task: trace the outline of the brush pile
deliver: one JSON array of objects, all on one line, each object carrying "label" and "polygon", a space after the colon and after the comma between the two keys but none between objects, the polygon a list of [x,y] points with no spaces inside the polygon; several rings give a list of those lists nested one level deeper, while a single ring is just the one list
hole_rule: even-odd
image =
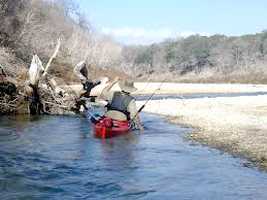
[{"label": "brush pile", "polygon": [[59,87],[55,79],[52,75],[48,74],[48,70],[53,60],[56,56],[59,50],[60,46],[60,41],[59,39],[54,53],[44,68],[41,61],[37,55],[33,56],[31,64],[26,76],[26,80],[21,79],[13,80],[10,76],[6,75],[9,74],[8,69],[3,66],[0,66],[0,114],[33,114],[31,115],[40,114],[68,114],[77,112],[76,103],[78,98],[74,92],[66,91]]}]

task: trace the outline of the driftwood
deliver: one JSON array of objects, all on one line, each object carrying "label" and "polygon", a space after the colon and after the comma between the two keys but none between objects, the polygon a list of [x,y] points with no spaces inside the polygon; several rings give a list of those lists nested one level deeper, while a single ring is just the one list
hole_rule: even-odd
[{"label": "driftwood", "polygon": [[[44,106],[41,101],[41,99],[39,85],[41,78],[45,78],[47,74],[47,72],[51,63],[56,56],[58,52],[60,45],[60,40],[57,41],[59,41],[53,54],[49,60],[45,68],[44,69],[41,61],[37,55],[34,55],[29,69],[28,78],[25,85],[25,89],[28,99],[29,102],[28,107],[30,114],[40,114],[41,112],[45,112],[44,107]],[[54,92],[50,93],[53,94],[53,93]]]},{"label": "driftwood", "polygon": [[57,44],[57,45],[53,54],[49,60],[44,70],[42,77],[46,77],[48,70],[51,65],[52,62],[54,58],[56,58],[57,55],[61,45],[61,39],[58,39]]},{"label": "driftwood", "polygon": [[47,73],[50,67],[52,62],[56,57],[59,51],[61,43],[61,39],[58,39],[56,47],[53,54],[44,69],[41,62],[37,55],[34,56],[29,72],[29,80],[35,80],[33,81],[29,81],[30,84],[26,85],[26,90],[29,90],[28,96],[29,104],[29,110],[31,114],[49,113],[50,114],[62,114],[69,111],[72,111],[75,106],[75,97],[72,95],[66,93],[63,89],[59,88],[55,80],[52,76]]},{"label": "driftwood", "polygon": [[[17,113],[22,114],[27,113],[35,115],[44,113],[47,114],[66,114],[73,113],[77,111],[77,100],[79,99],[73,90],[67,91],[59,87],[56,80],[52,75],[48,73],[51,64],[56,57],[60,48],[61,42],[62,41],[58,40],[54,52],[48,62],[44,69],[42,62],[37,55],[33,55],[32,61],[30,67],[28,71],[28,76],[26,81],[23,87],[17,86],[19,85],[7,81],[6,74],[3,68],[2,69],[0,65],[0,114],[6,114]],[[69,84],[65,84],[66,87]]]},{"label": "driftwood", "polygon": [[37,55],[34,55],[32,59],[32,60],[28,73],[28,80],[29,84],[33,85],[31,86],[36,86],[37,88],[41,75],[43,74],[44,70],[43,66],[41,61]]},{"label": "driftwood", "polygon": [[17,104],[18,97],[15,95],[2,94],[0,97],[0,114],[5,114],[9,113],[8,114],[16,112]]}]

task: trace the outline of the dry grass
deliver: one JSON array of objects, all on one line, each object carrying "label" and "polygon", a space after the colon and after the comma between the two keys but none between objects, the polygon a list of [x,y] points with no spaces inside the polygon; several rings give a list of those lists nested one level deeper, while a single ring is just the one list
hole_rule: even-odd
[{"label": "dry grass", "polygon": [[189,73],[183,76],[179,76],[178,78],[174,79],[176,82],[195,83],[245,83],[262,84],[266,84],[267,82],[267,76],[266,71],[259,67],[256,67],[252,69],[241,70],[243,69],[238,69],[234,71],[228,72],[222,73],[224,72],[218,72],[210,70],[206,70],[198,74],[194,73]]},{"label": "dry grass", "polygon": [[4,69],[6,73],[10,76],[14,78],[17,78],[23,75],[27,68],[27,64],[20,59],[19,59],[14,55],[10,49],[2,47],[0,47],[0,64]]},{"label": "dry grass", "polygon": [[[64,81],[65,84],[78,84],[81,82],[80,81],[73,72],[73,70],[74,66],[73,66],[68,63],[60,62],[57,59],[52,65],[49,74],[50,74]],[[128,78],[129,76],[122,72],[121,72],[107,68],[108,69],[98,67],[93,65],[92,65],[88,68],[89,74],[89,78],[93,79],[97,79],[100,77],[106,76],[112,79],[118,76],[124,79]],[[63,85],[63,83],[62,81],[59,83],[57,84]]]},{"label": "dry grass", "polygon": [[224,67],[205,68],[199,72],[192,71],[182,75],[178,71],[170,72],[166,71],[160,72],[156,72],[152,74],[145,74],[137,80],[141,82],[153,81],[158,82],[162,81],[166,82],[187,83],[241,83],[248,84],[246,83],[259,84],[267,84],[267,79],[266,66],[263,62],[263,64],[259,65],[254,64],[247,67],[232,67],[228,69],[224,69]]}]

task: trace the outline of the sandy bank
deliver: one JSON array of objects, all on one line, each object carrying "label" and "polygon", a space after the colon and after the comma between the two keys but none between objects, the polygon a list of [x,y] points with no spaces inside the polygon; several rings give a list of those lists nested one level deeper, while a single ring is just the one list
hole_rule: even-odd
[{"label": "sandy bank", "polygon": [[[267,95],[261,95],[259,96],[227,97],[192,99],[182,99],[154,100],[149,102],[145,108],[144,111],[172,117],[172,122],[190,125],[197,128],[191,136],[192,138],[207,144],[214,146],[218,148],[222,148],[227,151],[247,157],[255,161],[259,161],[263,166],[267,167]],[[138,102],[139,106],[145,102]]]},{"label": "sandy bank", "polygon": [[136,82],[135,87],[139,90],[135,93],[140,94],[147,94],[153,92],[159,88],[160,88],[157,92],[157,94],[181,94],[202,93],[235,93],[256,92],[267,92],[267,85],[251,84],[209,84],[187,83],[147,83]]},{"label": "sandy bank", "polygon": [[[267,92],[267,85],[247,84],[207,84],[173,83],[161,83],[139,82],[135,82],[135,86],[138,90],[134,93],[137,94],[149,94],[154,93],[155,89],[157,94],[183,94],[204,93],[237,93],[260,92]],[[82,89],[82,87],[79,83],[78,85],[62,86],[62,88],[67,89],[71,89],[77,92]],[[92,95],[98,95],[100,92],[105,86],[106,85],[100,85],[95,87],[92,91]],[[116,84],[113,89],[114,90],[120,89],[119,88]]]}]

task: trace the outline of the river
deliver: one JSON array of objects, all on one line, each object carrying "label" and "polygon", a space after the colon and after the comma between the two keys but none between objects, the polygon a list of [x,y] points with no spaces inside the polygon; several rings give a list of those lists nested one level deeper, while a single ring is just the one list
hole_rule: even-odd
[{"label": "river", "polygon": [[0,117],[0,190],[1,200],[23,199],[27,200],[54,199],[52,200],[85,199],[172,199],[267,199],[267,173],[259,170],[243,160],[217,150],[185,140],[183,136],[191,131],[189,128],[172,125],[160,117],[148,114],[143,114],[142,119],[145,125],[144,133],[135,132],[126,136],[105,140],[99,140],[92,136],[91,127],[86,118],[79,116],[7,117]]}]

